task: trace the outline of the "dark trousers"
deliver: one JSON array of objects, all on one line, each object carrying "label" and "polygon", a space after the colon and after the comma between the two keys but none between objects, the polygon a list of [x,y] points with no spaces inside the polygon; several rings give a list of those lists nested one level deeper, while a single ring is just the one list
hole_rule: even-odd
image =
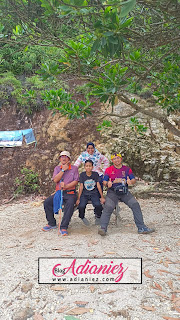
[{"label": "dark trousers", "polygon": [[[76,194],[69,194],[65,191],[63,191],[63,198],[64,212],[61,223],[60,228],[63,229],[67,229],[74,211],[74,205],[76,201]],[[48,225],[53,226],[57,225],[56,224],[56,219],[54,218],[53,205],[53,201],[54,195],[49,196],[44,202],[44,208],[46,216],[47,222],[48,220]]]},{"label": "dark trousers", "polygon": [[79,218],[83,219],[85,216],[85,209],[88,202],[89,201],[91,201],[93,206],[94,206],[94,213],[97,218],[100,218],[102,213],[102,205],[101,205],[98,193],[90,195],[84,195],[83,192],[80,198],[80,202],[78,207],[79,211]]},{"label": "dark trousers", "polygon": [[111,215],[119,200],[122,202],[123,202],[132,210],[134,218],[135,223],[138,229],[146,227],[144,223],[143,218],[142,212],[140,206],[138,202],[132,194],[128,191],[128,192],[129,193],[118,196],[113,190],[108,190],[104,207],[103,212],[101,218],[101,228],[105,229],[107,232],[107,228],[110,220]]}]

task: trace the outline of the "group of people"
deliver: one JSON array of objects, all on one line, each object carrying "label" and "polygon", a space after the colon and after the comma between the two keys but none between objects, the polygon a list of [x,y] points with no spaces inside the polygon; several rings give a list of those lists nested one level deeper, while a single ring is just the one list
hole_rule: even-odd
[{"label": "group of people", "polygon": [[[69,235],[67,230],[74,211],[74,205],[78,205],[79,217],[83,222],[88,227],[89,223],[85,216],[85,211],[88,201],[91,201],[94,208],[95,220],[95,224],[100,226],[98,233],[102,236],[106,235],[111,215],[116,206],[119,201],[123,202],[132,210],[135,223],[138,229],[138,234],[149,234],[156,230],[152,228],[149,228],[144,224],[142,212],[138,202],[128,189],[128,186],[136,184],[135,177],[130,167],[126,166],[122,164],[122,157],[120,153],[115,153],[111,155],[111,158],[113,165],[109,167],[109,160],[96,149],[94,143],[91,142],[87,143],[86,151],[81,154],[72,166],[71,162],[71,154],[67,151],[62,151],[60,154],[60,164],[54,168],[53,179],[56,185],[56,193],[47,198],[44,202],[44,208],[48,225],[42,228],[43,231],[48,231],[57,228],[56,221],[54,214],[58,213],[58,210],[63,197],[64,213],[61,222],[59,231],[62,236]],[[83,171],[79,177],[78,168],[83,162],[85,171]],[[104,198],[103,191],[103,186],[108,188],[106,198]],[[77,197],[76,191],[76,187],[80,183]]]}]

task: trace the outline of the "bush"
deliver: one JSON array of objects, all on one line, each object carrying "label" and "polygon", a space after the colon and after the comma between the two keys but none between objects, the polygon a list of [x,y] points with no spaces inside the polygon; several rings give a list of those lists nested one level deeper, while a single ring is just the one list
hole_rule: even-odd
[{"label": "bush", "polygon": [[16,177],[15,181],[14,182],[15,191],[14,192],[15,196],[22,194],[36,193],[39,192],[40,188],[39,184],[38,173],[36,173],[32,170],[27,168],[23,168],[22,170],[21,168],[21,173],[20,177]]}]

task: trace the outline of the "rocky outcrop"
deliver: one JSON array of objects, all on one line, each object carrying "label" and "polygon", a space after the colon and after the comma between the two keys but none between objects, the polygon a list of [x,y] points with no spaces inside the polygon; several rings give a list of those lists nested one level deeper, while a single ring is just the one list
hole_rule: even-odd
[{"label": "rocky outcrop", "polygon": [[[54,184],[52,181],[52,175],[54,167],[58,165],[60,151],[67,149],[71,154],[73,163],[80,153],[85,150],[87,141],[93,141],[99,151],[106,155],[110,160],[110,154],[117,151],[122,153],[124,161],[133,169],[135,175],[147,181],[164,181],[168,183],[180,183],[180,141],[178,137],[173,136],[170,132],[166,132],[158,121],[146,118],[139,114],[135,115],[143,125],[150,123],[150,128],[142,135],[132,130],[128,119],[124,118],[113,119],[118,123],[113,123],[112,127],[104,130],[100,134],[96,129],[97,112],[99,112],[99,106],[95,105],[93,111],[93,116],[83,119],[73,120],[69,121],[58,114],[53,115],[51,111],[45,110],[41,112],[34,114],[31,119],[7,108],[2,110],[1,116],[2,130],[11,130],[26,129],[32,126],[34,130],[37,141],[37,145],[28,145],[24,144],[22,147],[8,148],[1,148],[1,167],[0,188],[4,197],[7,199],[13,195],[13,185],[15,178],[19,176],[20,171],[24,166],[32,169],[39,174],[40,185],[42,194],[47,195],[54,192]],[[131,111],[123,102],[116,107],[116,111],[123,116]],[[176,117],[176,125],[179,117]]]},{"label": "rocky outcrop", "polygon": [[[108,153],[115,152],[121,152],[124,160],[129,166],[131,166],[135,174],[145,180],[150,181],[162,181],[180,183],[180,158],[179,154],[180,144],[180,139],[164,129],[157,119],[149,119],[141,114],[137,114],[136,116],[141,124],[149,127],[145,133],[141,134],[131,129],[129,119],[121,118],[113,119],[119,123],[113,124],[112,122],[112,127],[102,132],[102,138],[105,144],[108,144]],[[123,116],[132,112],[125,103],[121,103],[116,107],[116,111]],[[175,123],[172,117],[171,121]]]}]

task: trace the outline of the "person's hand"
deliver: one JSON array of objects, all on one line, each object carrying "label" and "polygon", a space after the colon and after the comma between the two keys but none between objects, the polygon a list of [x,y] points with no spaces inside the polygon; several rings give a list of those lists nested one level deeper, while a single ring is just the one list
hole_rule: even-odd
[{"label": "person's hand", "polygon": [[105,199],[106,198],[102,197],[100,199],[101,204],[104,204],[105,203]]},{"label": "person's hand", "polygon": [[122,183],[122,178],[117,178],[112,182],[115,183]]},{"label": "person's hand", "polygon": [[60,184],[61,189],[64,190],[65,185],[63,181],[61,181]]},{"label": "person's hand", "polygon": [[69,166],[69,162],[70,164],[69,160],[68,162],[62,165],[62,169],[65,171],[68,170]]},{"label": "person's hand", "polygon": [[111,188],[112,187],[112,183],[111,178],[110,178],[107,184],[108,188]]},{"label": "person's hand", "polygon": [[77,198],[76,205],[78,206],[80,202],[79,198],[78,200]]},{"label": "person's hand", "polygon": [[131,181],[128,175],[127,178],[127,182],[128,186],[132,185]]}]

